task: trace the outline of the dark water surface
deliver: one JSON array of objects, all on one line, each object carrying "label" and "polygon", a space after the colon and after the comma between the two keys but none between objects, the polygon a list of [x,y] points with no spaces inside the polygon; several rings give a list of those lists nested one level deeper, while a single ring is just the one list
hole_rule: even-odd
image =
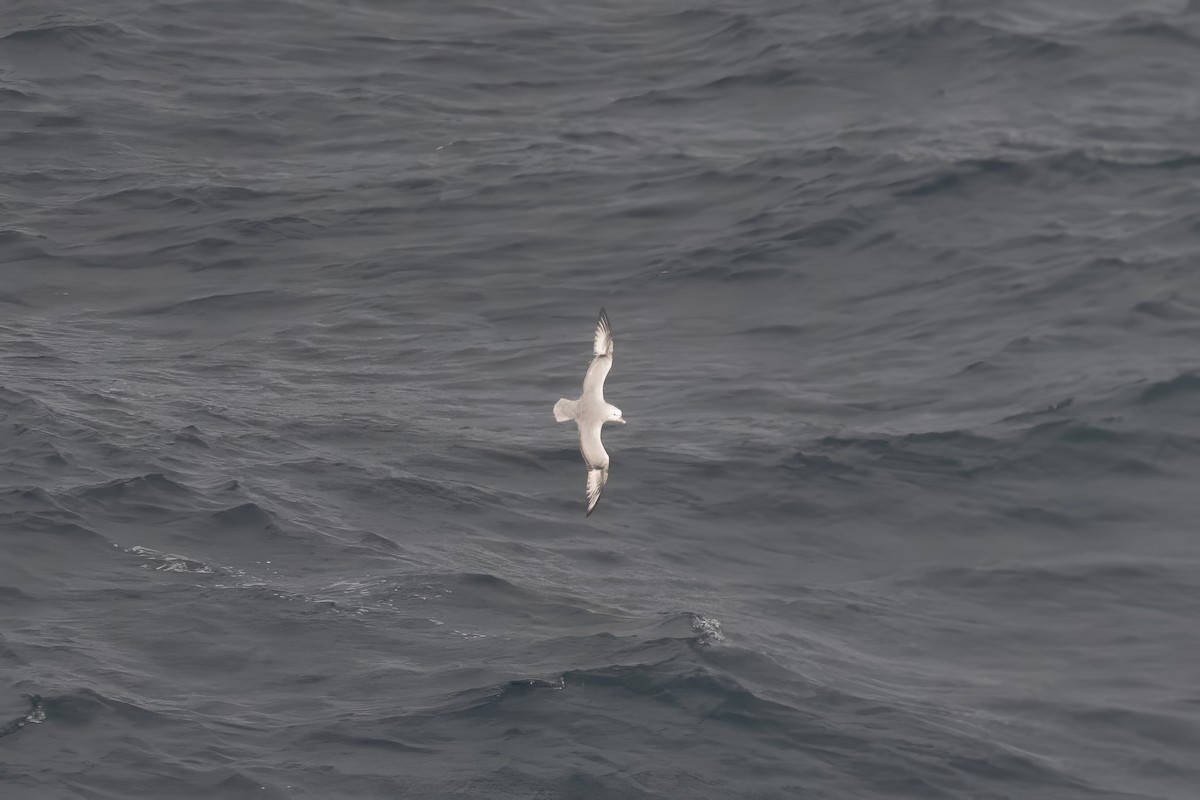
[{"label": "dark water surface", "polygon": [[[1200,7],[1180,0],[871,1],[229,0],[0,0],[0,796],[7,798],[731,798],[1059,800],[1200,797],[1200,26]],[[599,306],[613,319],[617,359],[606,389],[630,425],[605,432],[613,471],[597,513],[583,518],[584,469],[571,427],[554,425],[552,403],[578,390]]]}]

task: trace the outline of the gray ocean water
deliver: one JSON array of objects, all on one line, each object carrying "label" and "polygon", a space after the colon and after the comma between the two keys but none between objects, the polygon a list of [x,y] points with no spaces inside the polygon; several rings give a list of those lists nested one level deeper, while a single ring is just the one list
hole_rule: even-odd
[{"label": "gray ocean water", "polygon": [[[1195,800],[1200,794],[1200,5],[1179,0],[592,0],[108,0],[0,0],[0,794],[4,799],[303,798]],[[553,402],[578,392],[600,306],[611,316],[617,351],[605,392],[630,423],[605,432],[612,472],[597,512],[584,518],[585,470],[572,426],[553,423]]]}]

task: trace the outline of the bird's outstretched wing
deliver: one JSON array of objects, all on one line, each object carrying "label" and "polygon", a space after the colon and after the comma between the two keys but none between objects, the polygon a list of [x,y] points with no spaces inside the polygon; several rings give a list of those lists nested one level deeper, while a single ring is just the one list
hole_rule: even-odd
[{"label": "bird's outstretched wing", "polygon": [[613,361],[614,345],[609,321],[605,310],[602,306],[599,316],[594,336],[593,359],[585,375],[583,386],[583,394],[597,393],[599,399],[603,399],[603,385],[606,377],[611,369]]},{"label": "bird's outstretched wing", "polygon": [[609,458],[601,440],[602,422],[597,420],[589,424],[580,426],[580,447],[583,458],[588,468],[587,489],[587,516],[595,508],[608,476]]},{"label": "bird's outstretched wing", "polygon": [[587,501],[587,507],[585,516],[590,516],[599,501],[602,490],[607,480],[608,474],[608,467],[601,468],[589,468],[588,472],[586,493]]},{"label": "bird's outstretched wing", "polygon": [[613,353],[613,342],[610,324],[606,311],[603,307],[600,310],[594,337],[594,343],[593,356],[600,356],[606,355],[611,356]]},{"label": "bird's outstretched wing", "polygon": [[581,453],[586,464],[590,469],[607,468],[609,464],[609,457],[604,447],[601,436],[603,422],[599,419],[583,421],[577,421],[579,428]]}]

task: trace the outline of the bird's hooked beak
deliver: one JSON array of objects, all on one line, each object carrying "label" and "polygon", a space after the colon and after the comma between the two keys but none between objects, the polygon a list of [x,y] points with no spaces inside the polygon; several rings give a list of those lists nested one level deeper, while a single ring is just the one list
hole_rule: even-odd
[{"label": "bird's hooked beak", "polygon": [[620,417],[617,421],[621,424],[623,425],[627,424],[625,419],[623,418],[625,417]]}]

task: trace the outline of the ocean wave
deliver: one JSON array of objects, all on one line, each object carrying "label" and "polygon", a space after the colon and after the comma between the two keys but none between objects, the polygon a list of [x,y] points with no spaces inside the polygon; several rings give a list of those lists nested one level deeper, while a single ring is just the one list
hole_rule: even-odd
[{"label": "ocean wave", "polygon": [[[45,236],[25,231],[26,230],[8,229],[0,229],[0,248],[4,249],[6,262],[16,262],[44,257],[48,254],[48,241]],[[8,292],[4,292],[3,297],[9,302],[18,305],[28,305],[24,301]]]},{"label": "ocean wave", "polygon": [[337,747],[364,748],[369,751],[376,751],[384,753],[437,753],[441,749],[416,737],[406,739],[399,736],[391,737],[382,735],[376,736],[366,736],[354,730],[353,722],[333,725],[305,735],[299,740],[303,744],[311,744],[321,748]]},{"label": "ocean wave", "polygon": [[95,530],[83,524],[85,520],[68,511],[56,508],[51,510],[37,511],[7,511],[0,513],[4,530],[0,534],[9,540],[11,547],[19,548],[27,554],[33,551],[52,552],[69,542],[77,546],[109,547],[109,541]]},{"label": "ocean wave", "polygon": [[[448,617],[453,615],[459,626],[486,626],[492,624],[497,614],[506,616],[511,624],[534,628],[547,627],[553,629],[566,624],[582,626],[580,632],[603,629],[617,619],[612,610],[589,603],[562,591],[522,584],[491,573],[448,572],[444,573],[422,571],[361,580],[343,581],[322,590],[320,596],[334,598],[340,596],[348,602],[406,612],[419,607],[437,608],[440,615]],[[486,610],[473,615],[472,609]]]},{"label": "ocean wave", "polygon": [[1200,585],[1187,571],[1193,567],[1189,561],[1092,557],[1081,559],[943,568],[924,571],[919,575],[901,578],[897,584],[945,594],[962,593],[993,599],[1004,598],[1034,602],[1049,600],[1057,605],[1065,603],[1071,595],[1085,595],[1125,605],[1129,603],[1175,609],[1181,613],[1187,608],[1200,608]]},{"label": "ocean wave", "polygon": [[189,487],[167,477],[161,473],[146,473],[148,474],[125,478],[119,478],[97,485],[86,485],[70,490],[69,494],[86,501],[103,503],[113,501],[157,508],[172,508],[178,506],[181,499],[195,497],[197,493]]},{"label": "ocean wave", "polygon": [[1116,36],[1127,37],[1145,37],[1160,43],[1168,42],[1193,47],[1200,45],[1200,36],[1186,26],[1164,16],[1134,12],[1120,17],[1109,23],[1105,29],[1105,33]]},{"label": "ocean wave", "polygon": [[1134,313],[1161,320],[1173,322],[1194,321],[1200,319],[1200,307],[1174,292],[1169,292],[1161,296],[1150,300],[1139,301],[1131,308]]},{"label": "ocean wave", "polygon": [[1009,30],[964,16],[941,14],[888,19],[877,23],[868,23],[867,29],[834,34],[818,40],[817,45],[863,48],[883,59],[892,60],[909,57],[927,57],[941,45],[962,53],[969,52],[978,57],[981,52],[1004,59],[1026,60],[1031,59],[1058,61],[1083,54],[1082,48],[1048,34]]},{"label": "ocean wave", "polygon": [[703,51],[719,46],[731,45],[740,47],[748,41],[755,41],[769,35],[769,29],[752,14],[719,7],[698,5],[681,10],[655,14],[652,9],[650,22],[673,32],[676,39],[682,38],[683,34],[691,34],[688,40]]},{"label": "ocean wave", "polygon": [[388,499],[393,502],[401,500],[430,502],[449,505],[462,510],[486,511],[507,505],[511,494],[496,487],[456,479],[431,477],[414,473],[402,474],[375,475],[369,484],[355,486],[351,489],[355,494]]},{"label": "ocean wave", "polygon": [[1182,170],[1200,166],[1200,153],[1182,148],[1137,147],[1122,150],[1110,147],[1072,147],[1045,153],[995,155],[988,157],[969,157],[953,158],[921,156],[930,165],[927,169],[892,182],[888,185],[897,197],[912,198],[971,191],[994,185],[1020,186],[1044,181],[1056,175],[1084,177],[1091,181],[1100,181],[1107,175],[1116,175],[1122,172],[1146,170]]},{"label": "ocean wave", "polygon": [[0,42],[24,45],[35,45],[42,48],[57,46],[69,51],[76,51],[101,46],[113,46],[117,42],[134,38],[133,30],[119,24],[104,22],[86,22],[82,21],[57,23],[49,21],[41,25],[12,31],[0,37]]},{"label": "ocean wave", "polygon": [[1146,405],[1160,404],[1182,400],[1186,402],[1189,409],[1194,407],[1195,395],[1200,394],[1200,375],[1195,371],[1188,370],[1166,380],[1158,381],[1143,389],[1138,398],[1139,402]]},{"label": "ocean wave", "polygon": [[[1043,421],[1040,414],[1023,414],[1006,418],[1007,427],[990,431],[990,435],[964,430],[890,436],[828,436],[820,439],[818,453],[839,453],[836,462],[816,466],[841,471],[865,468],[882,469],[901,476],[942,475],[972,480],[1067,473],[1082,477],[1109,474],[1138,478],[1163,474],[1163,468],[1156,463],[1164,444],[1163,433],[1140,426],[1065,417]],[[1200,447],[1200,441],[1178,431],[1171,438],[1173,450]],[[1056,417],[1069,406],[1059,406],[1055,411],[1045,410],[1041,413]],[[798,466],[807,469],[809,465],[801,461]],[[1013,513],[1024,513],[1018,505]]]},{"label": "ocean wave", "polygon": [[44,695],[40,698],[47,719],[58,725],[77,727],[86,726],[103,721],[128,723],[141,728],[153,728],[167,720],[167,716],[160,712],[151,710],[128,700],[120,700],[90,688],[81,688],[61,694]]},{"label": "ocean wave", "polygon": [[[36,101],[35,97],[31,92],[27,92],[8,86],[0,86],[0,103],[9,106],[26,106]],[[4,80],[4,76],[0,75],[0,80]]]},{"label": "ocean wave", "polygon": [[271,536],[282,534],[283,529],[279,521],[273,513],[257,503],[247,502],[206,514],[205,518],[211,520],[217,528],[224,530],[251,531],[257,533],[264,533]]},{"label": "ocean wave", "polygon": [[[18,603],[34,601],[33,597],[21,589],[13,586],[0,585],[0,603],[11,605],[15,605]],[[4,646],[4,640],[2,635],[0,635],[0,657],[7,657],[11,655],[11,651],[8,651]]]},{"label": "ocean wave", "polygon": [[[122,316],[150,317],[154,316],[179,315],[234,314],[252,309],[257,313],[272,308],[290,308],[311,304],[315,300],[298,296],[285,291],[271,290],[251,290],[243,292],[209,294],[168,303],[131,307],[120,312]],[[233,243],[221,240],[213,240],[214,253],[222,250]],[[203,260],[202,254],[198,257]]]},{"label": "ocean wave", "polygon": [[160,211],[167,209],[186,213],[235,209],[270,198],[270,194],[239,185],[210,182],[205,181],[180,185],[123,188],[116,191],[92,194],[76,201],[75,206],[79,208],[111,207],[117,209],[132,211]]}]

